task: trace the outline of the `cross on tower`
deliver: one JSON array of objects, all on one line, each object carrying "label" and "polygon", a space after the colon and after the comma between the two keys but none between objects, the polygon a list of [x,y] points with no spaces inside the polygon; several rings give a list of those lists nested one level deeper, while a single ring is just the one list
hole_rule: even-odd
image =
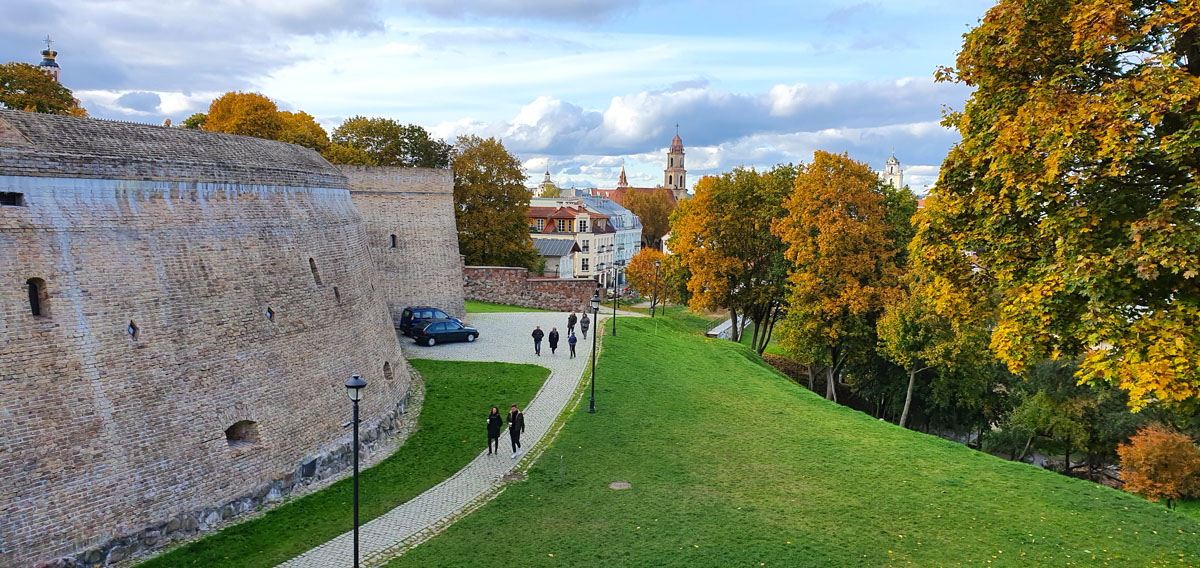
[{"label": "cross on tower", "polygon": [[52,43],[55,41],[50,38],[52,37],[48,35],[42,40],[46,43],[47,49],[48,50],[52,49],[51,48]]}]

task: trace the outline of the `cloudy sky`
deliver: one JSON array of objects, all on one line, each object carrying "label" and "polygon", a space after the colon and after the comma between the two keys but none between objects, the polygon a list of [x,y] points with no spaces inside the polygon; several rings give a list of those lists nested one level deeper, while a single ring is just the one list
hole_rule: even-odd
[{"label": "cloudy sky", "polygon": [[991,0],[808,1],[642,0],[178,0],[167,1],[51,0],[13,3],[0,23],[0,60],[37,63],[45,34],[54,37],[63,79],[93,116],[156,123],[205,110],[212,98],[230,90],[257,91],[275,99],[281,108],[307,111],[331,131],[349,115],[384,116],[421,125],[447,140],[465,132],[498,137],[526,163],[532,184],[548,169],[558,185],[613,187],[622,161],[634,186],[662,183],[666,149],[677,124],[687,152],[688,182],[741,165],[759,167],[810,160],[814,149],[846,152],[880,170],[893,148],[914,191],[936,180],[937,166],[958,136],[937,124],[945,107],[959,109],[969,93],[963,87],[932,83],[936,66],[953,64],[963,34],[990,8]]}]

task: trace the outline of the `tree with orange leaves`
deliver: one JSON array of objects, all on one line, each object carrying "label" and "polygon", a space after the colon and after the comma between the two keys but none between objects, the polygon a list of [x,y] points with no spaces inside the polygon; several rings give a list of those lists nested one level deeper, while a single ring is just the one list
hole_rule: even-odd
[{"label": "tree with orange leaves", "polygon": [[990,348],[1017,374],[1040,360],[1083,357],[1076,376],[1083,382],[1103,381],[1126,389],[1134,412],[1153,403],[1194,408],[1200,400],[1200,242],[1200,74],[1200,3],[1168,0],[1000,0],[966,37],[955,67],[939,70],[938,79],[975,88],[963,111],[949,113],[943,123],[958,130],[962,138],[947,157],[916,240],[917,260],[942,274],[968,250],[978,272],[958,282],[960,286],[979,286],[1001,300]]},{"label": "tree with orange leaves", "polygon": [[285,119],[280,115],[276,103],[262,94],[249,92],[228,92],[212,101],[202,128],[209,131],[243,135],[274,140],[279,140],[285,129]]},{"label": "tree with orange leaves", "polygon": [[888,221],[884,188],[877,175],[867,164],[854,161],[846,156],[816,151],[813,162],[802,167],[790,198],[784,204],[788,214],[774,223],[773,230],[786,246],[786,257],[794,266],[789,278],[792,286],[788,314],[781,324],[781,343],[784,349],[801,359],[819,364],[827,371],[827,399],[836,400],[835,385],[840,382],[844,368],[851,357],[868,353],[875,347],[875,324],[887,300],[897,295],[901,270],[896,264],[897,246],[889,232],[893,227]]},{"label": "tree with orange leaves", "polygon": [[1126,491],[1144,496],[1153,501],[1165,498],[1169,508],[1175,499],[1200,496],[1200,450],[1187,435],[1156,425],[1144,428],[1131,438],[1129,444],[1121,444],[1118,448]]},{"label": "tree with orange leaves", "polygon": [[662,265],[666,258],[664,254],[655,249],[643,248],[630,259],[630,263],[625,269],[626,276],[631,287],[638,291],[641,296],[650,298],[656,301],[660,301],[665,297],[666,289],[665,271]]}]

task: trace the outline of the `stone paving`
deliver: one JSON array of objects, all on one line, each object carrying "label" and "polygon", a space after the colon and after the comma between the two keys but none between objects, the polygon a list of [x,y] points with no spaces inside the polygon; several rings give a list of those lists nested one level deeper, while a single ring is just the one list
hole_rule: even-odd
[{"label": "stone paving", "polygon": [[[432,536],[503,491],[504,477],[535,459],[546,444],[541,442],[581,385],[591,351],[593,326],[585,342],[577,327],[577,357],[571,360],[566,340],[566,313],[546,312],[468,313],[466,324],[481,330],[477,342],[443,344],[431,348],[415,345],[410,338],[400,336],[406,357],[449,360],[531,363],[549,368],[551,373],[530,404],[524,409],[526,429],[521,441],[525,452],[512,459],[508,433],[502,431],[500,455],[487,455],[486,448],[462,470],[413,499],[360,527],[360,557],[362,566],[379,566]],[[287,568],[335,568],[352,566],[352,532],[347,532],[281,565]],[[556,326],[562,336],[557,354],[551,355],[547,342],[543,339],[542,356],[535,356],[531,334],[537,324],[547,333]],[[480,433],[484,430],[484,419],[491,401],[481,402]],[[500,401],[501,413],[506,415],[510,401]],[[641,315],[619,312],[619,316],[637,316]],[[601,321],[607,319],[602,312]]]}]

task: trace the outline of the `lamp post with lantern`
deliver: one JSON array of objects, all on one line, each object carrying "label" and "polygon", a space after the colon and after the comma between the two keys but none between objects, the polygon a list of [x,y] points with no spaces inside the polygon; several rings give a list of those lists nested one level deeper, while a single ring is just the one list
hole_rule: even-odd
[{"label": "lamp post with lantern", "polygon": [[362,399],[363,391],[367,384],[359,375],[354,375],[345,382],[346,393],[353,403],[353,415],[352,419],[353,435],[353,568],[359,568],[359,421],[359,403]]},{"label": "lamp post with lantern", "polygon": [[[591,361],[591,394],[589,404],[589,413],[595,413],[595,375],[596,353],[596,337],[598,333],[593,332],[593,345]],[[593,321],[598,326],[598,311],[600,306],[601,300],[598,293],[598,288],[590,301],[590,305],[593,316]]]},{"label": "lamp post with lantern", "polygon": [[652,302],[652,309],[651,318],[655,317],[658,300],[659,282],[659,272],[661,265],[661,261],[657,259],[654,263],[655,269],[655,280],[653,297]]}]

